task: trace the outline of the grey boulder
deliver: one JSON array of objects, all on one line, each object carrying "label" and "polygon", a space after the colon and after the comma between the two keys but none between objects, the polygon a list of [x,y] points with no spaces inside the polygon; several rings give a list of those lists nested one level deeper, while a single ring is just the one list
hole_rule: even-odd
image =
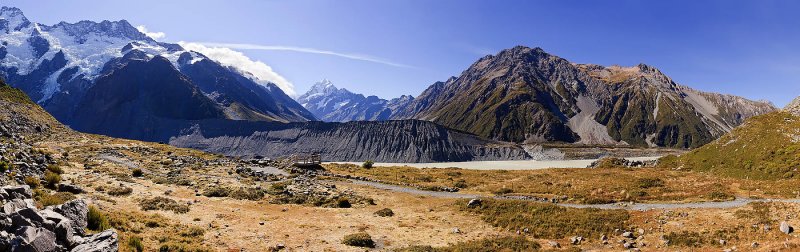
[{"label": "grey boulder", "polygon": [[53,211],[62,215],[68,219],[72,222],[73,229],[75,234],[80,235],[84,235],[84,230],[87,225],[87,221],[88,207],[85,201],[81,199],[76,199],[78,200],[73,200],[60,205],[53,208]]},{"label": "grey boulder", "polygon": [[55,251],[57,248],[55,234],[49,230],[39,227],[24,226],[17,230],[16,237],[12,239],[10,251],[15,252],[19,251],[22,252],[36,252]]},{"label": "grey boulder", "polygon": [[94,235],[89,237],[85,237],[82,243],[78,245],[71,250],[73,252],[114,252],[118,251],[118,237],[117,233],[112,229],[110,229]]}]

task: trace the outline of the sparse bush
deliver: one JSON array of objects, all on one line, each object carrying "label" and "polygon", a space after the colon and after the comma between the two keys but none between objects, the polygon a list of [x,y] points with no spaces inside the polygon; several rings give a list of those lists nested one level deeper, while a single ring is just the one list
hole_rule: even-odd
[{"label": "sparse bush", "polygon": [[251,200],[255,201],[260,200],[264,197],[265,194],[263,190],[258,189],[254,188],[242,188],[232,191],[229,196],[232,198],[242,200]]},{"label": "sparse bush", "polygon": [[135,177],[142,177],[144,175],[142,169],[138,168],[136,168],[132,170],[132,176]]},{"label": "sparse bush", "polygon": [[48,170],[44,173],[45,186],[54,190],[61,181],[61,177],[59,174],[52,172]]},{"label": "sparse bush", "polygon": [[505,237],[491,238],[462,242],[441,248],[435,248],[431,246],[426,246],[418,245],[400,249],[395,251],[402,252],[440,252],[463,251],[537,251],[541,249],[541,245],[535,241],[531,241],[521,236],[516,236],[512,237]]},{"label": "sparse bush", "polygon": [[645,189],[657,187],[663,187],[664,185],[664,181],[659,178],[639,178],[637,181],[638,188]]},{"label": "sparse bush", "polygon": [[457,188],[459,188],[463,189],[468,187],[467,181],[463,179],[459,179],[461,180],[456,181],[453,186]]},{"label": "sparse bush", "polygon": [[342,243],[349,246],[362,247],[369,248],[373,248],[375,247],[375,243],[372,239],[370,235],[364,232],[360,232],[362,233],[357,233],[348,235],[344,237]]},{"label": "sparse bush", "polygon": [[65,192],[58,192],[51,194],[44,190],[36,189],[34,192],[34,199],[39,205],[44,206],[59,205],[76,198],[73,193]]},{"label": "sparse bush", "polygon": [[205,231],[205,230],[199,227],[195,226],[192,226],[190,227],[182,232],[181,231],[181,236],[188,237],[200,237],[204,235]]},{"label": "sparse bush", "polygon": [[54,164],[51,164],[46,167],[47,171],[49,171],[56,174],[62,174],[64,173],[63,169],[59,166]]},{"label": "sparse bush", "polygon": [[273,195],[277,195],[282,194],[285,192],[288,185],[288,183],[286,182],[275,182],[277,183],[272,183],[267,191],[268,194]]},{"label": "sparse bush", "polygon": [[669,245],[672,246],[698,247],[700,247],[705,243],[705,239],[700,234],[696,232],[683,231],[680,233],[671,232],[663,237],[664,239],[669,241]]},{"label": "sparse bush", "polygon": [[87,217],[87,228],[94,231],[101,231],[110,228],[109,222],[107,218],[104,213],[103,213],[93,205],[89,207]]},{"label": "sparse bush", "polygon": [[362,168],[369,169],[373,168],[374,164],[374,161],[370,160],[365,161],[362,165]]},{"label": "sparse bush", "polygon": [[513,190],[509,188],[501,188],[494,192],[495,194],[500,195],[506,194],[513,193]]},{"label": "sparse bush", "polygon": [[10,164],[8,162],[0,160],[0,173],[4,173],[11,169]]},{"label": "sparse bush", "polygon": [[336,206],[339,208],[349,208],[352,206],[348,198],[344,197],[339,197],[336,202],[337,202]]},{"label": "sparse bush", "polygon": [[105,189],[106,193],[111,196],[119,196],[130,195],[133,191],[133,189],[128,187],[121,186],[119,187],[110,187]]},{"label": "sparse bush", "polygon": [[157,210],[174,211],[172,212],[180,214],[189,212],[189,208],[188,205],[182,204],[172,199],[164,197],[159,196],[149,199],[144,199],[140,201],[140,206],[144,211]]},{"label": "sparse bush", "polygon": [[389,208],[386,208],[379,210],[375,212],[375,214],[381,217],[390,217],[394,216],[394,212],[390,209]]},{"label": "sparse bush", "polygon": [[144,247],[142,243],[142,239],[140,237],[136,236],[132,236],[128,241],[127,245],[133,250],[137,252],[141,252],[144,251]]},{"label": "sparse bush", "polygon": [[40,179],[34,176],[28,176],[24,178],[24,183],[34,189],[40,187]]},{"label": "sparse bush", "polygon": [[214,187],[209,189],[208,189],[203,192],[203,196],[210,197],[227,197],[231,194],[230,189],[223,187]]}]

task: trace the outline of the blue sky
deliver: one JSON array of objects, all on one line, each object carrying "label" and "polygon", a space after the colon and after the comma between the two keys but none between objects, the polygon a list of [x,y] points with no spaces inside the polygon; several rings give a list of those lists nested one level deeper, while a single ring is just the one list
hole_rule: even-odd
[{"label": "blue sky", "polygon": [[800,14],[800,1],[581,1],[573,0],[535,1],[412,0],[396,1],[349,0],[337,1],[175,1],[157,0],[118,1],[2,0],[2,4],[20,7],[32,21],[48,24],[64,21],[125,19],[135,25],[144,25],[151,31],[165,32],[164,42],[204,42],[266,46],[237,49],[253,59],[263,61],[292,83],[298,93],[305,92],[315,81],[325,78],[352,91],[389,98],[404,94],[417,95],[432,83],[460,73],[481,56],[517,45],[536,46],[574,62],[608,65],[632,65],[644,63],[657,67],[678,82],[701,90],[735,94],[754,99],[768,99],[781,107],[800,94]]}]

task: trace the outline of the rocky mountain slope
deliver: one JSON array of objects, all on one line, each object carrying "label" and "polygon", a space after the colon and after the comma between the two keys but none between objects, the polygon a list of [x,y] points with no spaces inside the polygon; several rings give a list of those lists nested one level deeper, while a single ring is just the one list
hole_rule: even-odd
[{"label": "rocky mountain slope", "polygon": [[769,102],[755,102],[740,97],[698,91],[678,84],[655,68],[644,64],[632,67],[604,66],[571,63],[565,59],[546,53],[543,49],[518,46],[480,59],[461,74],[446,81],[435,83],[403,109],[393,115],[392,119],[412,118],[431,121],[449,127],[494,139],[521,143],[556,142],[587,144],[676,147],[687,148],[700,146],[731,130],[746,118],[775,110]]},{"label": "rocky mountain slope", "polygon": [[530,157],[522,148],[513,144],[488,140],[469,134],[451,130],[430,122],[415,120],[404,120],[400,121],[364,121],[341,123],[309,122],[305,123],[237,122],[221,121],[204,121],[194,125],[189,134],[182,134],[169,140],[170,145],[197,149],[210,152],[234,156],[252,156],[285,157],[301,153],[320,153],[324,161],[356,161],[373,160],[379,162],[428,162],[490,160],[512,160],[529,159]]},{"label": "rocky mountain slope", "polygon": [[743,178],[773,179],[780,178],[796,178],[799,174],[796,167],[800,167],[800,115],[797,110],[797,103],[792,103],[783,110],[754,117],[749,119],[743,124],[716,140],[702,147],[677,157],[669,157],[662,159],[662,165],[672,167],[717,173],[728,176]]},{"label": "rocky mountain slope", "polygon": [[796,98],[789,104],[784,108],[784,110],[795,115],[800,116],[800,97]]},{"label": "rocky mountain slope", "polygon": [[[139,138],[139,134],[116,128],[125,124],[145,128],[160,120],[182,120],[206,118],[292,122],[314,120],[314,116],[290,98],[274,84],[257,78],[237,68],[225,66],[199,53],[187,50],[176,44],[158,42],[140,32],[125,20],[96,22],[86,21],[45,25],[29,21],[18,8],[2,7],[0,14],[0,74],[15,87],[20,88],[61,122],[87,132],[107,134],[118,137]],[[170,92],[164,92],[160,87],[168,87]],[[141,111],[137,106],[146,106]]]},{"label": "rocky mountain slope", "polygon": [[388,120],[397,111],[401,110],[415,98],[405,95],[389,100],[382,99],[375,96],[365,96],[361,94],[355,94],[343,88],[339,89],[328,80],[324,80],[317,83],[306,93],[298,97],[297,101],[301,104],[318,118],[324,121],[335,122],[360,121],[373,121]]}]

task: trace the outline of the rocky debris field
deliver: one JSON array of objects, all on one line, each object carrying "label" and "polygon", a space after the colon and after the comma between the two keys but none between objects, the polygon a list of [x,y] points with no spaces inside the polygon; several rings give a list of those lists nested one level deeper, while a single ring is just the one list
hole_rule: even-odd
[{"label": "rocky debris field", "polygon": [[95,252],[118,251],[117,233],[112,228],[95,234],[89,234],[85,231],[87,227],[89,219],[88,215],[89,209],[86,202],[81,199],[73,200],[60,205],[50,206],[39,210],[35,205],[33,199],[33,193],[27,185],[21,186],[7,186],[0,189],[0,199],[3,203],[2,212],[0,212],[0,251],[54,251]]}]

